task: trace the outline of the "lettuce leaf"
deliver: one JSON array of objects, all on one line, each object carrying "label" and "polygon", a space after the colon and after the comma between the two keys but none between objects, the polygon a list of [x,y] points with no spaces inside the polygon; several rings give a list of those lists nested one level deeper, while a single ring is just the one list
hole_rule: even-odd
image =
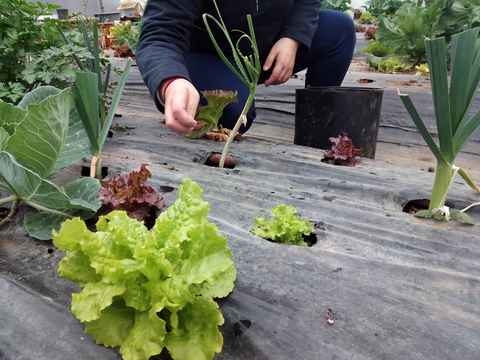
[{"label": "lettuce leaf", "polygon": [[209,204],[202,200],[202,191],[197,184],[185,178],[179,189],[178,199],[157,218],[155,226],[150,231],[140,222],[131,218],[123,211],[115,211],[99,219],[96,232],[89,231],[84,222],[77,218],[65,221],[58,233],[54,232],[54,243],[60,250],[68,252],[59,265],[60,275],[76,282],[83,291],[72,296],[72,313],[87,326],[85,332],[93,337],[97,343],[113,347],[120,346],[120,352],[125,360],[142,360],[161,353],[164,347],[168,349],[173,359],[212,359],[215,353],[221,352],[223,340],[218,328],[224,321],[214,298],[227,296],[233,289],[236,272],[226,238],[219,235],[217,226],[208,222]]},{"label": "lettuce leaf", "polygon": [[252,231],[255,235],[272,241],[296,245],[304,247],[309,246],[303,239],[303,235],[307,236],[314,232],[314,227],[307,221],[305,221],[294,215],[298,211],[292,206],[288,206],[283,204],[271,210],[271,215],[277,218],[277,220],[266,220],[264,216],[254,219],[255,223]]}]

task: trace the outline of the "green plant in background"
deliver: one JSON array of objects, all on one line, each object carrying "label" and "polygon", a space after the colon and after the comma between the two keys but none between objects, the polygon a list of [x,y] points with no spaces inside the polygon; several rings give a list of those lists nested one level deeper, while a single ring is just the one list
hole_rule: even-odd
[{"label": "green plant in background", "polygon": [[368,46],[366,48],[362,49],[362,53],[367,54],[366,63],[373,67],[378,68],[378,64],[388,56],[395,54],[395,50],[391,46],[380,43],[377,39],[372,39],[367,41]]},{"label": "green plant in background", "polygon": [[[395,50],[395,53],[401,56],[405,55],[417,63],[424,59],[425,55],[425,39],[432,36],[427,18],[424,10],[414,4],[406,4],[399,9],[393,17],[384,17],[378,26],[376,35],[379,42],[385,45],[390,46]],[[437,16],[440,16],[441,12],[437,12]]]},{"label": "green plant in background", "polygon": [[52,229],[58,229],[64,220],[75,217],[86,219],[92,216],[101,204],[97,197],[100,185],[97,179],[83,178],[72,182],[61,188],[46,179],[68,165],[76,162],[88,154],[88,143],[80,121],[75,116],[71,116],[73,100],[69,89],[60,90],[46,85],[28,93],[17,106],[0,101],[0,180],[0,190],[10,193],[11,195],[0,200],[0,204],[13,202],[8,219],[14,216],[20,200],[38,210],[38,213],[27,213],[24,217],[26,228],[30,235],[43,240],[52,239]]},{"label": "green plant in background", "polygon": [[376,16],[384,14],[391,15],[395,13],[403,4],[413,2],[408,0],[371,0],[366,2],[366,7],[367,11]]},{"label": "green plant in background", "polygon": [[428,210],[419,212],[415,215],[425,217],[431,217],[447,220],[451,217],[457,217],[473,224],[471,217],[461,211],[448,208],[445,204],[448,192],[457,171],[473,190],[480,192],[479,188],[473,183],[464,170],[455,166],[454,161],[458,154],[471,137],[480,128],[480,109],[470,118],[470,110],[477,93],[480,83],[480,40],[478,39],[479,29],[475,28],[461,33],[452,37],[451,46],[450,83],[448,73],[445,39],[441,38],[427,41],[427,56],[432,87],[432,92],[439,142],[439,146],[436,143],[408,95],[400,94],[402,100],[419,131],[437,160],[437,166],[435,180]]},{"label": "green plant in background", "polygon": [[85,332],[91,335],[97,343],[110,347],[119,347],[124,360],[146,360],[166,348],[173,360],[202,360],[211,359],[222,350],[223,340],[218,327],[225,321],[214,299],[225,297],[233,290],[236,273],[227,239],[219,235],[217,226],[208,221],[209,203],[202,200],[202,191],[197,184],[186,178],[178,190],[178,197],[174,204],[160,214],[150,232],[143,223],[131,218],[123,211],[115,211],[97,221],[97,232],[89,231],[84,222],[77,219],[66,221],[54,236],[53,244],[67,253],[59,265],[60,275],[77,283],[83,291],[72,295],[72,313],[85,324]]},{"label": "green plant in background", "polygon": [[135,55],[137,46],[138,43],[142,25],[142,21],[132,22],[126,22],[114,21],[114,26],[109,29],[111,35],[106,35],[115,42],[115,47],[126,46],[132,51],[133,55]]},{"label": "green plant in background", "polygon": [[429,66],[428,68],[428,63],[426,63],[419,65],[415,66],[415,68],[417,71],[417,73],[415,75],[429,76],[430,75]]},{"label": "green plant in background", "polygon": [[322,9],[328,9],[335,10],[343,12],[350,11],[352,11],[351,2],[351,0],[324,0],[322,4]]},{"label": "green plant in background", "polygon": [[368,46],[360,51],[364,54],[370,54],[377,57],[386,57],[386,56],[395,54],[395,51],[391,46],[383,44],[376,40],[372,39],[367,41]]},{"label": "green plant in background", "polygon": [[402,61],[398,58],[394,57],[388,57],[388,58],[381,60],[378,64],[378,70],[382,72],[393,72],[393,73],[405,71],[410,71],[413,69],[413,65]]},{"label": "green plant in background", "polygon": [[277,220],[266,220],[264,216],[254,219],[255,223],[252,231],[255,235],[268,240],[305,247],[309,246],[304,240],[304,236],[308,236],[314,232],[314,227],[307,221],[305,221],[294,215],[298,211],[292,206],[288,206],[283,204],[271,210],[271,215],[277,218]]},{"label": "green plant in background", "polygon": [[470,28],[475,28],[480,26],[480,0],[437,0],[435,1],[427,1],[425,7],[422,7],[422,2],[404,4],[400,8],[393,16],[382,17],[377,30],[377,38],[383,44],[392,46],[399,56],[406,56],[410,58],[411,62],[418,64],[425,59],[426,54],[425,47],[425,40],[441,37],[445,37],[447,45],[450,41],[451,36],[464,30],[465,27]]},{"label": "green plant in background", "polygon": [[[249,96],[246,101],[245,105],[224,147],[219,164],[220,169],[224,167],[225,159],[231,144],[242,124],[246,124],[246,115],[252,104],[254,99],[257,84],[261,71],[261,67],[252,20],[250,15],[247,15],[247,19],[250,35],[243,32],[235,45],[233,43],[221,15],[215,0],[214,3],[218,14],[219,20],[209,14],[203,14],[202,17],[209,35],[219,55],[225,63],[231,70],[249,89]],[[231,48],[234,60],[237,68],[226,57],[218,45],[208,22],[208,20],[212,20],[221,30],[225,36]],[[242,40],[248,41],[251,45],[253,54],[245,57],[240,50],[239,45]]]},{"label": "green plant in background", "polygon": [[[85,62],[74,56],[77,65],[81,71],[76,71],[76,86],[72,87],[75,97],[75,104],[91,145],[92,150],[91,175],[93,177],[101,178],[101,162],[100,155],[110,127],[131,67],[131,60],[127,60],[108,111],[106,105],[110,83],[111,64],[109,62],[103,71],[98,42],[98,29],[96,25],[92,27],[93,36],[91,41],[85,22],[80,21],[79,24],[84,40],[85,46],[93,56]],[[67,45],[71,44],[69,40],[61,29],[58,28],[60,34]]]},{"label": "green plant in background", "polygon": [[360,17],[359,22],[359,23],[364,24],[371,24],[376,20],[376,16],[373,15],[369,12],[363,12]]},{"label": "green plant in background", "polygon": [[38,86],[37,81],[29,82],[22,74],[29,62],[35,59],[43,51],[59,43],[59,39],[54,29],[59,20],[47,18],[39,21],[40,16],[49,15],[60,6],[48,4],[43,4],[39,2],[34,3],[26,0],[1,0],[0,5],[0,99],[8,102],[17,103],[25,94]]}]

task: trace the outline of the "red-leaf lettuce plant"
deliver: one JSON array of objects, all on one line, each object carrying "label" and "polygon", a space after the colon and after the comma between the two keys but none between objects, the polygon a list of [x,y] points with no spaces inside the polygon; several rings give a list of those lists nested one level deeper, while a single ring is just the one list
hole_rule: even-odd
[{"label": "red-leaf lettuce plant", "polygon": [[343,133],[343,136],[334,137],[328,138],[332,143],[332,147],[324,153],[324,161],[330,163],[337,165],[350,166],[355,166],[355,161],[354,156],[363,156],[362,152],[362,148],[358,149],[354,147],[353,141],[349,138],[347,133]]},{"label": "red-leaf lettuce plant", "polygon": [[126,211],[128,216],[139,221],[146,221],[150,216],[150,209],[155,206],[160,208],[159,203],[160,198],[158,194],[155,190],[147,181],[152,175],[143,163],[138,173],[134,171],[127,175],[118,175],[104,181],[100,181],[102,187],[99,192],[99,198],[109,211],[118,210]]},{"label": "red-leaf lettuce plant", "polygon": [[179,186],[178,199],[157,218],[155,226],[150,231],[140,222],[127,216],[125,212],[115,211],[101,218],[97,223],[97,232],[89,231],[84,222],[77,218],[63,223],[60,232],[54,234],[54,243],[60,250],[68,252],[59,265],[60,275],[77,283],[83,291],[72,295],[72,313],[85,324],[85,332],[93,337],[96,342],[109,347],[120,347],[120,352],[125,360],[146,360],[166,348],[174,360],[197,360],[212,359],[215,353],[221,352],[223,340],[218,327],[224,320],[214,299],[227,296],[233,290],[236,273],[227,239],[217,234],[218,227],[207,220],[209,204],[201,199],[202,191],[197,184],[189,179],[183,179],[183,185]]}]

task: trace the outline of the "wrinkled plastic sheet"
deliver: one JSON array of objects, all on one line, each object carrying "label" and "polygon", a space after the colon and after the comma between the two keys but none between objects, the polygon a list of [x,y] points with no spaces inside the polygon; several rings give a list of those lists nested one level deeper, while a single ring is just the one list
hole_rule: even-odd
[{"label": "wrinkled plastic sheet", "polygon": [[[362,159],[357,167],[340,167],[322,163],[323,150],[290,144],[293,116],[283,109],[261,108],[251,135],[233,144],[230,153],[238,161],[235,169],[220,169],[203,165],[209,153],[222,151],[223,143],[204,140],[191,140],[176,134],[160,123],[160,116],[151,108],[152,102],[144,92],[130,89],[125,94],[117,121],[128,127],[118,127],[105,145],[103,159],[111,175],[118,171],[125,174],[147,164],[153,176],[150,182],[163,195],[167,205],[173,203],[183,178],[192,178],[204,190],[203,197],[211,206],[209,220],[219,226],[219,233],[228,239],[238,273],[234,291],[227,297],[218,301],[226,323],[220,327],[224,337],[224,348],[215,359],[478,359],[480,352],[480,206],[468,210],[478,225],[470,226],[458,223],[418,219],[401,210],[408,200],[429,198],[434,176],[412,155],[410,166],[403,166],[384,160]],[[68,311],[71,293],[78,290],[71,282],[56,275],[56,266],[63,255],[50,243],[29,238],[19,218],[0,232],[0,359],[119,359],[118,350],[95,345],[89,336],[82,333],[83,325]],[[318,242],[312,247],[306,248],[274,243],[256,237],[251,232],[254,217],[269,216],[269,211],[281,203],[297,207],[298,215],[314,224]],[[457,177],[450,191],[447,204],[460,209],[480,200],[479,196]],[[77,178],[82,164],[77,164],[63,171],[55,181],[65,182]],[[285,140],[276,140],[258,133],[268,128],[284,127]],[[461,155],[469,162],[478,160],[478,143],[473,141],[468,144],[470,153]],[[416,137],[407,147],[400,138],[391,146],[402,151],[414,149]],[[470,175],[479,183],[478,163],[473,163]],[[266,119],[277,119],[281,113],[284,123],[270,123]],[[420,147],[420,153],[428,157],[428,150]],[[410,135],[416,132],[395,129]],[[171,186],[175,191],[163,193]],[[331,326],[326,317],[335,322]]]}]

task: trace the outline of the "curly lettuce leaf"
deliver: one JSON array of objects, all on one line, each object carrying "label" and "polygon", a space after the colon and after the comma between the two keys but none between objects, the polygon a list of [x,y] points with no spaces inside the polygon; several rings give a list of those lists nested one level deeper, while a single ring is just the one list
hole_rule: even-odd
[{"label": "curly lettuce leaf", "polygon": [[201,138],[207,133],[218,128],[218,122],[223,113],[225,106],[233,102],[238,102],[237,92],[221,90],[212,90],[210,91],[205,91],[201,92],[203,96],[207,101],[207,105],[198,107],[195,119],[203,125],[200,129],[192,131],[188,136],[191,138]]},{"label": "curly lettuce leaf", "polygon": [[68,253],[59,265],[60,275],[78,283],[83,292],[72,296],[72,311],[86,326],[86,330],[98,343],[114,347],[118,346],[125,360],[143,360],[160,353],[165,346],[174,360],[184,359],[210,359],[222,349],[223,340],[217,326],[223,323],[223,318],[213,298],[227,296],[233,289],[236,272],[226,238],[218,235],[216,225],[207,222],[209,204],[201,199],[202,191],[191,179],[184,179],[176,202],[160,215],[150,232],[141,222],[131,218],[123,211],[114,211],[98,220],[96,233],[89,231],[81,220],[77,218],[65,222],[58,233],[54,233],[54,244]]},{"label": "curly lettuce leaf", "polygon": [[150,172],[143,163],[138,172],[134,171],[127,175],[117,175],[105,181],[101,181],[102,188],[100,189],[99,198],[110,211],[117,210],[126,210],[130,217],[134,218],[140,221],[145,221],[150,215],[150,207],[156,205],[160,198],[158,194],[154,189],[147,181],[152,176]]},{"label": "curly lettuce leaf", "polygon": [[271,210],[271,215],[277,218],[277,220],[266,220],[264,216],[254,219],[255,223],[252,231],[255,235],[268,240],[305,247],[309,246],[303,239],[303,235],[307,236],[314,232],[314,227],[307,221],[305,221],[294,215],[297,211],[294,207],[283,204]]}]

